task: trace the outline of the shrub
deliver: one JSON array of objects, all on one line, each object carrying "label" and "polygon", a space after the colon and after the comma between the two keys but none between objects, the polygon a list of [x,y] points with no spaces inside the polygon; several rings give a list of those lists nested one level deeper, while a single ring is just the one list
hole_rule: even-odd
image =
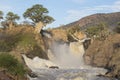
[{"label": "shrub", "polygon": [[101,23],[95,26],[88,27],[85,31],[88,35],[89,37],[93,37],[96,36],[98,38],[103,38],[104,37],[105,38],[108,34],[109,36],[109,31],[106,24],[105,23]]},{"label": "shrub", "polygon": [[0,67],[5,69],[11,74],[17,76],[24,77],[25,72],[26,72],[22,64],[13,56],[7,53],[1,53],[0,56]]},{"label": "shrub", "polygon": [[120,33],[120,26],[117,26],[114,30],[115,32]]},{"label": "shrub", "polygon": [[104,31],[104,27],[102,26],[92,26],[94,27],[90,27],[86,29],[87,34],[91,37],[95,35],[97,36],[103,29]]},{"label": "shrub", "polygon": [[27,34],[20,34],[19,39],[18,45],[21,46],[25,47],[28,46],[32,46],[36,45],[36,42],[34,38],[34,35],[30,33],[25,33]]},{"label": "shrub", "polygon": [[1,38],[0,36],[0,52],[7,52],[11,51],[15,46],[16,48],[16,46],[19,41],[19,34],[12,34],[14,35],[9,34],[5,34],[3,36],[5,37]]},{"label": "shrub", "polygon": [[0,67],[7,68],[12,68],[14,64],[15,67],[17,63],[17,60],[12,56],[7,53],[4,53],[0,54]]},{"label": "shrub", "polygon": [[24,49],[24,47],[33,46],[37,43],[36,42],[34,38],[34,35],[30,33],[19,33],[15,34],[6,34],[2,35],[5,37],[1,38],[0,36],[0,52],[11,52],[9,51],[14,50],[12,49],[17,47],[15,46],[19,46],[18,45],[23,47]]},{"label": "shrub", "polygon": [[67,33],[70,34],[68,33],[72,34],[76,32],[79,32],[80,31],[80,27],[78,26],[74,26],[70,28],[68,28]]}]

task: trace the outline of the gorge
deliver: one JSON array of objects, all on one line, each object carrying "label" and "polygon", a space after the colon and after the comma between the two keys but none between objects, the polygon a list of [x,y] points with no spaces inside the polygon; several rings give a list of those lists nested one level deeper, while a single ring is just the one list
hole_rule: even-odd
[{"label": "gorge", "polygon": [[[84,63],[83,56],[85,52],[84,46],[83,44],[87,39],[89,42],[90,38],[85,38],[82,40],[77,41],[75,42],[65,43],[55,42],[55,41],[50,45],[52,46],[48,49],[48,53],[47,53],[49,60],[42,59],[38,57],[37,56],[32,59],[29,58],[25,55],[23,55],[24,60],[26,64],[32,71],[38,77],[33,78],[28,75],[29,79],[32,80],[99,80],[110,80],[109,78],[105,77],[100,77],[96,75],[104,75],[107,71],[106,69],[94,67],[89,66]],[[50,38],[49,36],[48,38]]]}]

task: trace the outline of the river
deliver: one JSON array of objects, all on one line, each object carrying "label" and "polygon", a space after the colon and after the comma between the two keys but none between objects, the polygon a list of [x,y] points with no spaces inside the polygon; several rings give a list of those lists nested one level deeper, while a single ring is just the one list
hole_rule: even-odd
[{"label": "river", "polygon": [[[79,42],[72,42],[69,44],[63,43],[65,44],[56,43],[56,42],[52,44],[51,48],[49,49],[48,50],[48,54],[47,52],[49,59],[49,60],[42,59],[38,57],[37,56],[32,59],[29,58],[25,55],[23,55],[24,60],[26,64],[32,71],[36,76],[37,74],[37,77],[33,78],[28,75],[28,78],[31,80],[111,80],[110,78],[105,77],[101,76],[97,76],[100,75],[104,75],[107,71],[106,69],[102,68],[92,67],[88,65],[85,64],[83,58],[83,56],[85,52],[83,44],[84,40],[83,40]],[[114,80],[116,80],[117,79],[111,79]]]}]

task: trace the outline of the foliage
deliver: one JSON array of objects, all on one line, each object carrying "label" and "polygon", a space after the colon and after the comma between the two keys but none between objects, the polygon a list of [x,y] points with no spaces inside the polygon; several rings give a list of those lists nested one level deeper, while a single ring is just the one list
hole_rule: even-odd
[{"label": "foliage", "polygon": [[4,12],[0,11],[0,19],[3,19],[3,13]]},{"label": "foliage", "polygon": [[1,23],[4,28],[10,27],[10,24],[13,24],[11,26],[18,24],[16,22],[16,20],[19,20],[21,18],[16,14],[15,14],[12,12],[8,12],[6,15],[5,19],[7,19],[1,22]]},{"label": "foliage", "polygon": [[17,60],[12,57],[14,56],[12,56],[7,53],[2,53],[4,54],[0,54],[0,67],[11,69],[13,66],[13,65],[16,66],[17,64],[16,60],[17,62]]},{"label": "foliage", "polygon": [[97,27],[89,27],[88,29],[87,27],[86,33],[87,31],[88,35],[92,36],[100,34],[99,33],[100,29]]},{"label": "foliage", "polygon": [[120,33],[120,21],[117,26],[114,30],[115,32]]},{"label": "foliage", "polygon": [[36,43],[36,42],[34,38],[34,34],[30,33],[21,33],[7,34],[7,33],[3,35],[5,37],[0,37],[0,52],[8,52],[12,50],[12,49],[17,47],[18,45],[24,48],[27,47],[32,47],[37,44]]},{"label": "foliage", "polygon": [[0,67],[5,69],[10,73],[16,76],[16,75],[19,76],[23,77],[25,73],[25,70],[22,64],[15,58],[13,58],[15,57],[7,53],[1,53],[0,56]]},{"label": "foliage", "polygon": [[19,34],[17,34],[11,35],[7,34],[2,35],[5,37],[0,37],[0,52],[7,52],[11,51],[15,46],[16,48],[16,46],[19,41]]},{"label": "foliage", "polygon": [[92,26],[87,28],[85,31],[88,35],[88,36],[92,37],[95,36],[99,36],[100,35],[102,31],[106,29],[106,25],[101,23],[101,24],[96,25],[98,26]]},{"label": "foliage", "polygon": [[73,26],[75,27],[68,28],[67,33],[70,34],[74,34],[75,32],[79,32],[80,31],[80,27],[78,26]]},{"label": "foliage", "polygon": [[120,26],[117,26],[114,31],[118,33],[120,33]]},{"label": "foliage", "polygon": [[73,36],[71,36],[72,33],[72,35],[76,32],[79,32],[81,30],[80,27],[81,26],[74,26],[70,28],[68,28],[67,33],[68,41],[71,41],[72,42],[76,40],[73,38]]},{"label": "foliage", "polygon": [[12,47],[11,46],[7,46],[9,45],[5,42],[7,41],[0,40],[0,51],[2,52],[6,52],[10,51]]},{"label": "foliage", "polygon": [[37,23],[41,21],[42,22],[45,24],[51,23],[55,20],[53,18],[47,15],[49,11],[48,12],[47,8],[45,8],[41,5],[39,4],[35,4],[37,5],[34,5],[30,8],[27,9],[26,12],[25,11],[23,15],[25,19],[26,18],[30,19],[34,22]]},{"label": "foliage", "polygon": [[36,45],[36,40],[35,42],[34,35],[31,33],[24,33],[22,34],[23,33],[19,34],[19,42],[17,44],[20,46],[25,47],[29,47],[27,46],[34,47],[32,46]]},{"label": "foliage", "polygon": [[9,21],[15,22],[13,21],[18,20],[21,18],[16,14],[15,14],[12,12],[8,12],[6,16],[6,20]]}]

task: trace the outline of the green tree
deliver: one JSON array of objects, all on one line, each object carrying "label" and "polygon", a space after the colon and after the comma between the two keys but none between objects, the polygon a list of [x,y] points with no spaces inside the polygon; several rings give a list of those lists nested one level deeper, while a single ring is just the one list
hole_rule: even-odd
[{"label": "green tree", "polygon": [[0,19],[3,19],[3,15],[4,15],[2,11],[0,11]]},{"label": "green tree", "polygon": [[38,32],[42,29],[42,27],[48,24],[53,22],[54,20],[51,16],[47,15],[49,13],[48,9],[39,4],[35,4],[37,5],[34,5],[30,8],[29,8],[24,12],[23,17],[26,18],[27,18],[33,21],[36,25],[35,27],[39,27],[36,29],[39,29]]},{"label": "green tree", "polygon": [[28,8],[24,14],[23,13],[24,18],[28,18],[32,20],[33,22],[37,23],[41,21],[42,22],[45,24],[51,23],[55,20],[53,18],[47,15],[49,12],[47,8],[45,8],[41,5],[39,4],[35,4],[37,5],[33,5],[32,8]]},{"label": "green tree", "polygon": [[5,18],[6,18],[6,22],[8,22],[10,29],[12,28],[14,23],[15,23],[15,21],[20,19],[20,17],[16,14],[15,14],[12,12],[8,12]]}]

